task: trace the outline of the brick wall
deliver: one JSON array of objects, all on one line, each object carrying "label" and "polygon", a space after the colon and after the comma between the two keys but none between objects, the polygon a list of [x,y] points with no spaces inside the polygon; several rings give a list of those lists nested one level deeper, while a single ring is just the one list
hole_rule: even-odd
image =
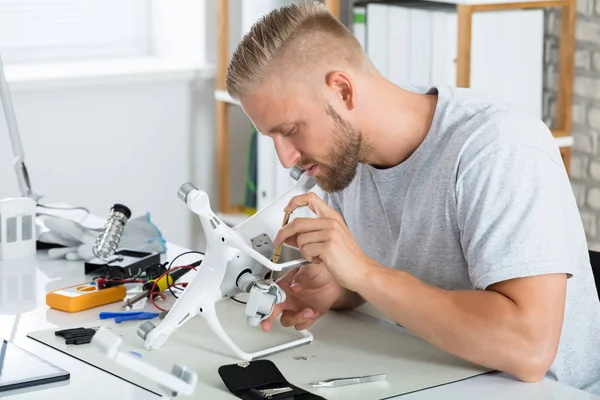
[{"label": "brick wall", "polygon": [[[598,151],[598,136],[600,132],[600,1],[588,0],[577,0],[576,40],[575,57],[574,97],[572,106],[573,116],[573,128],[572,133],[574,140],[571,161],[571,180],[590,248],[600,250],[600,155]],[[560,25],[560,10],[555,9],[546,11],[545,54],[544,116],[546,123],[553,127],[555,117],[558,48]]]}]

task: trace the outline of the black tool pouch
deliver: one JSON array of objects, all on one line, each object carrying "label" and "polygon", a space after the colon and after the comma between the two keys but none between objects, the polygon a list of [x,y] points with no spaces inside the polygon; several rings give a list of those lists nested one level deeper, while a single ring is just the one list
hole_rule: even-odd
[{"label": "black tool pouch", "polygon": [[[245,400],[263,399],[282,400],[315,400],[320,399],[325,400],[325,398],[306,391],[289,383],[273,362],[265,359],[226,365],[222,366],[218,369],[218,373],[229,391],[238,397]],[[293,390],[268,397],[263,397],[260,391],[266,389],[285,388],[285,386]]]}]

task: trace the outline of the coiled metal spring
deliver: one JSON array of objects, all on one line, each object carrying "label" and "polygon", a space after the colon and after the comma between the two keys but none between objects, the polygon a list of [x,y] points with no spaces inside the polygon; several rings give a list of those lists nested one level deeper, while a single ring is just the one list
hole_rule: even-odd
[{"label": "coiled metal spring", "polygon": [[115,204],[111,209],[110,215],[105,224],[102,232],[97,239],[93,248],[93,252],[96,257],[102,260],[105,260],[117,251],[126,224],[131,215],[131,211],[126,206],[119,204]]}]

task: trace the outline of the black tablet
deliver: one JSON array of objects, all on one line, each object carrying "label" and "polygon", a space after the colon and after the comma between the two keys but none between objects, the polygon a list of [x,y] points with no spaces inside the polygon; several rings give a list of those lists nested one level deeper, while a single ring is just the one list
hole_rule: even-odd
[{"label": "black tablet", "polygon": [[71,377],[69,373],[50,363],[0,338],[0,392],[10,390],[40,385],[53,382],[68,380]]}]

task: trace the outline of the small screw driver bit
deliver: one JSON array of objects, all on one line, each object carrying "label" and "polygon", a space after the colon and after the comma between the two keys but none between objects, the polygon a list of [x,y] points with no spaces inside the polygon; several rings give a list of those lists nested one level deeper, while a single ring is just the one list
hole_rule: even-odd
[{"label": "small screw driver bit", "polygon": [[[280,258],[283,245],[283,243],[275,248],[273,253],[272,262],[277,263],[278,263]],[[285,212],[283,220],[282,227],[286,226],[288,224],[291,214],[290,212]]]}]

